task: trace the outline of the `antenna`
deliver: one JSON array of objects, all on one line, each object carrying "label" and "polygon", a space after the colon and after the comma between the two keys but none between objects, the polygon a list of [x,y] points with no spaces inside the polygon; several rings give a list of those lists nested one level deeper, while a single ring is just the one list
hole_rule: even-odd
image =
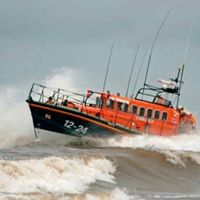
[{"label": "antenna", "polygon": [[151,47],[149,58],[147,66],[147,68],[144,82],[144,86],[145,88],[146,84],[148,73],[150,66],[151,59],[154,46],[155,46],[155,44],[160,32],[161,32],[161,30],[165,23],[171,11],[171,10],[170,8],[166,15],[161,24],[156,34]]},{"label": "antenna", "polygon": [[186,59],[188,52],[189,46],[191,41],[191,37],[193,30],[194,26],[194,22],[192,22],[189,33],[188,38],[185,49],[185,51],[183,63],[185,64],[186,63]]},{"label": "antenna", "polygon": [[183,76],[186,60],[186,59],[188,52],[189,47],[191,39],[192,32],[194,27],[194,22],[192,22],[189,33],[188,38],[185,49],[184,58],[183,63],[181,68],[179,68],[177,79],[176,79],[178,83],[179,74],[180,76],[180,72],[181,70],[181,74],[178,90],[177,104],[177,108],[178,108],[180,97],[180,93],[183,81],[182,82],[183,78]]},{"label": "antenna", "polygon": [[136,80],[135,80],[133,92],[131,96],[133,98],[135,91],[139,76],[140,76],[141,71],[144,64],[144,61],[146,56],[147,50],[145,50],[142,60],[142,62],[141,62],[139,70],[137,74]]},{"label": "antenna", "polygon": [[112,44],[109,56],[108,61],[106,72],[104,82],[102,91],[104,92],[106,84],[107,78],[108,73],[111,60],[113,49],[113,44]]},{"label": "antenna", "polygon": [[128,95],[129,89],[132,76],[132,74],[135,64],[137,56],[139,50],[139,46],[137,46],[137,47],[134,58],[131,70],[128,82],[126,93],[126,98]]}]

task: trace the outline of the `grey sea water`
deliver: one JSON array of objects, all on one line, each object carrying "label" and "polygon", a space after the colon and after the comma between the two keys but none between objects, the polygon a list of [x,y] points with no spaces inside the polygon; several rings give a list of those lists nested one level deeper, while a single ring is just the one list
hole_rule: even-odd
[{"label": "grey sea water", "polygon": [[[78,140],[74,138],[69,141],[65,144],[55,144],[42,141],[0,149],[0,199],[199,199],[200,197],[200,165],[200,153],[194,147],[194,151],[182,150],[175,150],[171,148],[175,143],[177,148],[183,148],[183,144],[179,141],[185,139],[189,140],[189,136],[182,136],[171,139],[167,139],[148,136],[141,136],[133,138],[127,142],[128,138],[119,138],[108,140]],[[193,140],[198,139],[200,136],[193,134]],[[162,148],[158,145],[161,140],[167,140],[162,143]],[[143,142],[144,146],[140,146]]]}]

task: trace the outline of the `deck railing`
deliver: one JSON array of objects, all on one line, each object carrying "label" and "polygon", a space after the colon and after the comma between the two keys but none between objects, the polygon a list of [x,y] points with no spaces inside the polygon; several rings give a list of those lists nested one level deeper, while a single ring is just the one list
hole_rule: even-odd
[{"label": "deck railing", "polygon": [[89,102],[88,100],[86,103],[86,96],[85,94],[81,94],[69,91],[63,89],[48,87],[38,84],[34,83],[30,91],[28,98],[30,101],[30,99],[34,101],[42,103],[46,103],[51,96],[52,100],[52,104],[55,105],[62,105],[66,99],[67,102],[71,102],[75,104],[88,105],[91,103],[92,103],[96,100],[93,98],[91,98]]}]

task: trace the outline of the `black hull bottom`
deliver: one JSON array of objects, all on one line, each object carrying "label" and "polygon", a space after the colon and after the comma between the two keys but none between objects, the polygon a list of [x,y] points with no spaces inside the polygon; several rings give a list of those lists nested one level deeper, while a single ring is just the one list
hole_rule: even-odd
[{"label": "black hull bottom", "polygon": [[95,117],[89,116],[76,110],[68,109],[62,107],[45,104],[29,102],[30,109],[32,114],[34,128],[47,130],[49,131],[67,135],[81,137],[85,136],[90,137],[95,137],[99,138],[112,137],[118,135],[133,135],[133,132],[119,127],[118,128],[114,126],[110,125],[106,122],[100,119]]}]

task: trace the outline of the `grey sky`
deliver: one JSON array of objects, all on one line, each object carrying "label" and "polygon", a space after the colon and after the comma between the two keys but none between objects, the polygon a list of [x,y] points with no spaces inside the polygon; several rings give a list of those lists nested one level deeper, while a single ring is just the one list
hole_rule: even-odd
[{"label": "grey sky", "polygon": [[109,89],[119,88],[120,92],[125,91],[128,76],[136,47],[139,43],[140,50],[134,74],[136,73],[140,64],[145,49],[150,50],[153,39],[160,24],[169,9],[172,8],[170,15],[159,37],[154,50],[149,77],[149,81],[154,83],[154,79],[161,78],[167,78],[176,72],[176,65],[182,63],[187,39],[192,21],[194,25],[189,51],[187,57],[184,88],[183,93],[183,102],[193,109],[200,110],[198,99],[200,92],[198,81],[200,72],[199,66],[200,42],[200,0],[194,0],[102,0],[100,1],[90,0],[20,0],[16,1],[10,0],[0,0],[0,85],[15,85],[20,86],[25,85],[29,89],[31,82],[40,82],[49,74],[51,70],[63,66],[68,66],[76,69],[83,73],[83,77],[80,81],[89,87],[97,89],[101,89],[109,52],[112,44],[114,44],[114,48],[107,85]]}]

